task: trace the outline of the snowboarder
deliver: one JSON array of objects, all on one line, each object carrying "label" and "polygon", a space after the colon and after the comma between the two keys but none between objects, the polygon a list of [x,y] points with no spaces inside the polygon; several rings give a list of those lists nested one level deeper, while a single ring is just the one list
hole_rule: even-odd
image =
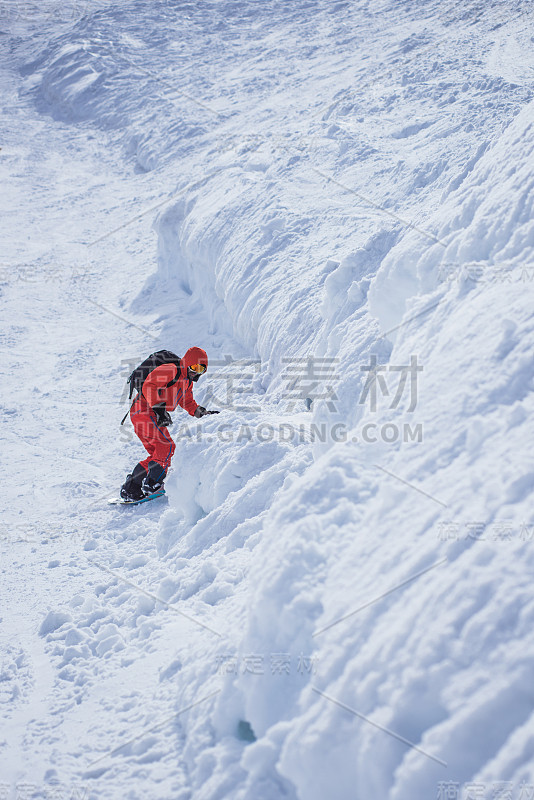
[{"label": "snowboarder", "polygon": [[130,386],[138,389],[138,394],[132,405],[129,413],[135,431],[149,454],[147,458],[137,464],[128,476],[120,491],[121,498],[126,501],[134,501],[162,490],[165,477],[175,450],[175,444],[165,427],[173,423],[168,412],[174,410],[178,404],[192,416],[199,417],[220,412],[207,410],[195,402],[191,384],[207,371],[208,361],[206,352],[200,347],[190,347],[181,360],[169,351],[159,351],[151,356],[133,372],[129,379]]}]

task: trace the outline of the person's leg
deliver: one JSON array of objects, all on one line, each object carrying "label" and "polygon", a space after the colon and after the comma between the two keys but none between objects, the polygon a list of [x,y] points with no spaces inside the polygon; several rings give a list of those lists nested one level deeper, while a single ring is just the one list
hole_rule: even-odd
[{"label": "person's leg", "polygon": [[149,409],[136,408],[134,404],[131,416],[135,431],[148,453],[148,457],[137,464],[133,471],[127,478],[121,490],[121,496],[126,499],[140,499],[144,494],[143,488],[148,493],[152,493],[162,487],[173,454],[175,450],[175,444],[166,429],[157,427],[155,414]]},{"label": "person's leg", "polygon": [[120,494],[123,499],[137,500],[142,498],[144,494],[142,490],[142,484],[147,474],[146,468],[139,464],[137,464],[133,469],[132,473],[128,474],[126,479],[120,491]]},{"label": "person's leg", "polygon": [[120,494],[123,499],[141,499],[144,495],[142,485],[147,476],[147,464],[152,458],[152,454],[155,446],[153,442],[155,423],[155,416],[146,405],[144,408],[138,399],[133,405],[130,414],[132,423],[136,434],[149,454],[148,458],[138,463],[127,477],[121,489]]},{"label": "person's leg", "polygon": [[143,488],[146,492],[151,493],[155,492],[163,488],[164,480],[166,476],[166,469],[158,462],[154,460],[150,460],[146,466],[146,477],[143,483]]},{"label": "person's leg", "polygon": [[165,427],[161,428],[155,427],[150,441],[151,451],[151,455],[146,459],[140,463],[147,471],[147,476],[145,480],[144,485],[147,491],[152,492],[156,491],[161,488],[171,462],[175,449],[175,444]]}]

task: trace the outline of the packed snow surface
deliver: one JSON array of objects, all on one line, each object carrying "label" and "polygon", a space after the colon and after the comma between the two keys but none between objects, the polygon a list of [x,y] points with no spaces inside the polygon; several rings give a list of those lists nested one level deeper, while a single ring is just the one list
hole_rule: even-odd
[{"label": "packed snow surface", "polygon": [[[0,3],[1,178],[0,263],[3,510],[0,522],[0,797],[171,800],[528,800],[534,798],[534,512],[533,404],[534,376],[534,9],[532,1],[362,0],[42,0]],[[132,509],[107,505],[144,451],[123,415],[128,409],[124,380],[135,364],[160,347],[182,354],[192,344],[206,348],[211,366],[194,388],[197,401],[222,413],[196,421],[178,408],[170,432],[178,443],[165,497]]]}]

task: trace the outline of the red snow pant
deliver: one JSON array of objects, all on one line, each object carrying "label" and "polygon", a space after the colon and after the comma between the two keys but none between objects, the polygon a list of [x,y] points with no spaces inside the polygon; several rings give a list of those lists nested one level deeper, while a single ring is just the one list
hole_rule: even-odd
[{"label": "red snow pant", "polygon": [[134,403],[130,411],[130,415],[134,430],[149,454],[145,460],[141,461],[140,465],[146,469],[151,461],[155,461],[161,465],[166,473],[175,450],[175,444],[166,428],[157,426],[155,413],[143,397],[139,397]]}]

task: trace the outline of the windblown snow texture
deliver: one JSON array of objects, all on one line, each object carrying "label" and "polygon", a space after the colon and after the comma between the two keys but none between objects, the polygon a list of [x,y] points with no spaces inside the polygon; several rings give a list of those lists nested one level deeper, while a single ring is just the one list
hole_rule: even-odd
[{"label": "windblown snow texture", "polygon": [[[532,3],[290,0],[43,1],[0,6],[1,172],[2,441],[4,509],[1,520],[0,794],[4,797],[181,800],[369,800],[534,797],[533,429],[534,137]],[[196,421],[177,411],[171,432],[178,444],[164,502],[117,510],[106,503],[143,452],[130,427],[118,425],[126,409],[125,378],[150,353],[165,347],[182,354],[192,344],[207,349],[211,368],[195,386],[196,401],[222,414]]]}]

